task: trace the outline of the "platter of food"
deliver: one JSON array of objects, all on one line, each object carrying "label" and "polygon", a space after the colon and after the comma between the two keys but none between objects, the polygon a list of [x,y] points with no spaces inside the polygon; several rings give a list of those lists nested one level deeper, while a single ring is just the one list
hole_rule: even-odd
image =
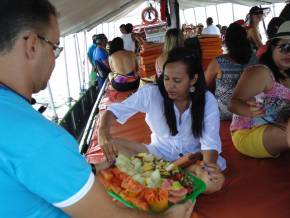
[{"label": "platter of food", "polygon": [[132,208],[137,208],[144,211],[159,213],[164,211],[172,205],[189,200],[195,201],[199,194],[205,191],[206,187],[205,183],[187,171],[179,168],[174,164],[155,157],[151,154],[144,153],[140,153],[131,157],[120,154],[119,155],[114,166],[105,170],[102,170],[98,175],[98,179],[104,186],[109,195],[126,206]]}]

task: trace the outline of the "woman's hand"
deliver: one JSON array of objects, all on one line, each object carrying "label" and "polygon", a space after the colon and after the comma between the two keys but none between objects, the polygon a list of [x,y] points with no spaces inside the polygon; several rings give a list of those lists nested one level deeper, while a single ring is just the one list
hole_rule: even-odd
[{"label": "woman's hand", "polygon": [[252,115],[251,116],[252,118],[262,116],[265,112],[263,108],[261,107],[259,107],[259,106],[255,99],[253,97],[253,99],[246,101],[246,104],[250,107],[250,111]]},{"label": "woman's hand", "polygon": [[118,150],[115,145],[114,141],[110,136],[103,134],[99,134],[98,142],[102,149],[106,157],[107,161],[112,162],[115,160],[118,155]]}]

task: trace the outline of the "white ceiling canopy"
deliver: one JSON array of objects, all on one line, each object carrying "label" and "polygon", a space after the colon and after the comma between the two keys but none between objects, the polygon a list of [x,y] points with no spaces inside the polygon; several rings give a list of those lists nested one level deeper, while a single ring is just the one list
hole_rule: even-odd
[{"label": "white ceiling canopy", "polygon": [[185,0],[179,0],[180,8],[184,9],[188,8],[197,7],[203,7],[209,5],[219,4],[224,3],[232,3],[249,6],[260,5],[264,5],[281,2],[286,2],[282,0],[279,1],[275,0],[235,0],[229,0],[231,1],[225,0]]},{"label": "white ceiling canopy", "polygon": [[[60,14],[59,24],[60,22],[61,35],[64,36],[72,33],[79,32],[84,30],[88,30],[103,22],[111,21],[119,18],[124,16],[136,8],[146,0],[50,0],[55,6]],[[181,9],[191,8],[216,4],[225,3],[230,3],[228,2],[239,4],[251,6],[256,5],[262,5],[280,2],[286,2],[282,0],[266,0],[262,1],[238,0],[227,1],[217,0],[178,0]]]}]

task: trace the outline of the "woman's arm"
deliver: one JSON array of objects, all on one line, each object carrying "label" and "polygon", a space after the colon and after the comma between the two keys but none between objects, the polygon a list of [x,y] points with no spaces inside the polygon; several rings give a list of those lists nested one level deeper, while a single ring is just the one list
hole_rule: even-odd
[{"label": "woman's arm", "polygon": [[102,115],[100,121],[100,125],[98,131],[98,142],[99,144],[102,148],[108,161],[112,161],[115,160],[116,156],[118,155],[118,151],[115,146],[111,142],[112,139],[110,131],[112,124],[113,121],[117,119],[116,118],[114,114],[111,111],[107,110]]},{"label": "woman's arm", "polygon": [[208,66],[205,72],[205,74],[206,84],[209,89],[213,91],[215,86],[215,79],[216,79],[218,74],[221,73],[221,68],[220,70],[219,64],[218,64],[216,59],[213,59]]},{"label": "woman's arm", "polygon": [[136,57],[135,53],[131,52],[133,53],[132,56],[135,66],[134,69],[135,67],[135,75],[139,75],[139,67],[137,59],[137,55]]},{"label": "woman's arm", "polygon": [[234,92],[230,101],[228,109],[233,113],[237,114],[242,116],[251,117],[261,116],[263,113],[263,109],[258,107],[257,107],[256,103],[255,96],[264,91],[271,89],[273,85],[273,81],[270,70],[265,67],[261,65],[257,65],[249,68],[244,72],[239,80],[237,85],[234,90]]},{"label": "woman's arm", "polygon": [[211,164],[209,163],[217,164],[218,154],[219,156],[218,151],[214,150],[202,150],[203,162],[206,164]]},{"label": "woman's arm", "polygon": [[254,42],[256,44],[257,48],[260,48],[263,44],[260,37],[258,32],[256,28],[255,29],[254,27],[250,29],[248,33],[249,38],[251,38]]}]

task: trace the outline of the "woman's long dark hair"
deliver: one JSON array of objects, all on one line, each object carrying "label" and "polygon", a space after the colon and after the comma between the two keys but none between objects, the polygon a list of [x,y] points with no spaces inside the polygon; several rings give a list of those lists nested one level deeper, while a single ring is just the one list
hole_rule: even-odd
[{"label": "woman's long dark hair", "polygon": [[[201,57],[196,56],[190,51],[184,48],[176,48],[169,51],[167,59],[163,67],[163,71],[164,73],[165,68],[168,63],[180,62],[183,63],[186,67],[189,78],[193,79],[196,73],[199,76],[194,86],[196,88],[195,92],[191,93],[190,92],[191,104],[192,134],[196,137],[201,137],[204,126],[203,122],[204,116],[205,100],[205,96],[206,88],[204,74],[201,63]],[[164,86],[164,74],[163,72],[157,81],[159,89],[164,100],[164,111],[167,123],[169,127],[170,131],[173,136],[178,133],[177,129],[175,112],[174,111],[174,102],[169,98]]]},{"label": "woman's long dark hair", "polygon": [[227,29],[225,37],[225,43],[228,50],[229,57],[231,58],[239,64],[247,64],[249,61],[252,55],[252,51],[250,43],[247,37],[247,33],[245,29],[239,24],[235,23],[232,23]]},{"label": "woman's long dark hair", "polygon": [[[275,63],[273,59],[273,50],[274,48],[278,43],[281,39],[276,39],[278,38],[271,40],[269,44],[266,52],[262,55],[260,59],[260,63],[261,63],[269,67],[274,75],[275,81],[279,82],[282,80],[286,79],[286,77],[281,73],[279,68],[278,67]],[[290,79],[290,69],[287,69],[285,72],[288,76]]]},{"label": "woman's long dark hair", "polygon": [[109,55],[111,55],[116,52],[122,50],[124,50],[124,43],[122,38],[118,37],[117,37],[113,39],[110,44],[109,51]]}]

